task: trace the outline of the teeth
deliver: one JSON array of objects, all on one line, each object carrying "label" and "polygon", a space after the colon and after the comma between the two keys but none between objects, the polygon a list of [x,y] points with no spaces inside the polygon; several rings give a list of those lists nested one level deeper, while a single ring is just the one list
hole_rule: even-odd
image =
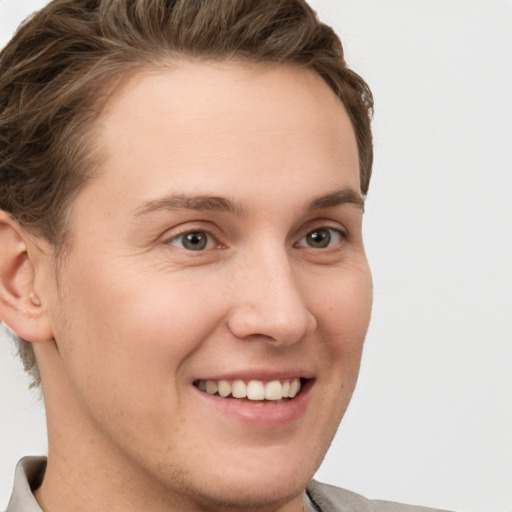
[{"label": "teeth", "polygon": [[246,398],[250,400],[259,400],[279,401],[285,398],[293,398],[297,395],[301,388],[301,383],[299,378],[288,380],[276,380],[265,383],[258,380],[250,380],[247,384],[241,380],[236,380],[232,382],[225,380],[216,381],[210,380],[199,380],[195,382],[196,387],[201,390],[213,395],[217,394],[222,397],[225,398],[231,395],[234,398]]},{"label": "teeth", "polygon": [[247,386],[247,398],[250,400],[265,400],[265,392],[264,385],[261,381],[251,380]]},{"label": "teeth", "polygon": [[217,393],[218,389],[218,386],[216,381],[212,381],[208,380],[210,381],[206,381],[205,386],[206,392],[213,395],[213,394]]},{"label": "teeth", "polygon": [[247,395],[247,387],[245,383],[241,380],[235,380],[232,384],[232,396],[235,398],[245,398]]},{"label": "teeth", "polygon": [[296,396],[300,388],[300,382],[297,378],[290,383],[289,396],[292,397]]},{"label": "teeth", "polygon": [[230,395],[232,391],[231,386],[229,382],[225,380],[222,380],[218,382],[218,392],[221,397],[226,397]]},{"label": "teeth", "polygon": [[290,382],[289,381],[285,381],[282,385],[282,397],[285,398],[289,396],[290,384]]},{"label": "teeth", "polygon": [[282,385],[281,385],[280,381],[276,380],[270,382],[265,385],[265,400],[281,400],[283,397]]}]

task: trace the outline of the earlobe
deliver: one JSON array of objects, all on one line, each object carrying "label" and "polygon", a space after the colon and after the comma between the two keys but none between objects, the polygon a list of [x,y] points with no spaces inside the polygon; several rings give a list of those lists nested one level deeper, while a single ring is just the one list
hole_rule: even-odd
[{"label": "earlobe", "polygon": [[27,234],[15,220],[6,212],[0,210],[0,318],[12,331],[25,340],[33,342],[52,340],[52,332],[46,310],[34,287],[35,277],[35,269],[29,255],[27,244]]}]

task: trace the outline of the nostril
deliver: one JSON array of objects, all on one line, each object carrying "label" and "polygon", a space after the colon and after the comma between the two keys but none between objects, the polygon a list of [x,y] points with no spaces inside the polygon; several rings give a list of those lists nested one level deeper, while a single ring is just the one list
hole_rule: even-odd
[{"label": "nostril", "polygon": [[228,328],[233,335],[239,339],[247,341],[261,341],[281,345],[287,345],[299,342],[308,334],[315,331],[317,323],[315,318],[302,302],[297,301],[293,307],[273,307],[270,300],[267,306],[258,308],[252,305],[238,305],[231,310],[227,323]]}]

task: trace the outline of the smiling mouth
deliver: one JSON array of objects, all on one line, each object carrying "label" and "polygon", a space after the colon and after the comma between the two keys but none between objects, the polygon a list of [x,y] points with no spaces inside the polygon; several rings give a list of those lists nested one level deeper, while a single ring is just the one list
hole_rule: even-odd
[{"label": "smiling mouth", "polygon": [[304,382],[298,377],[293,379],[275,380],[267,382],[256,380],[251,380],[247,382],[240,380],[197,380],[192,384],[199,390],[206,393],[224,398],[245,399],[251,401],[265,401],[275,403],[281,401],[287,401],[293,399],[299,394]]}]

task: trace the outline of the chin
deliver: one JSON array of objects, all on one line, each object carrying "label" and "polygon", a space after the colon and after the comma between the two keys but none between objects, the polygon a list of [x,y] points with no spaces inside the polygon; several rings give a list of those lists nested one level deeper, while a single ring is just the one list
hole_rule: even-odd
[{"label": "chin", "polygon": [[212,502],[219,503],[218,510],[225,510],[241,508],[256,510],[260,507],[279,508],[299,496],[302,501],[302,494],[322,461],[324,453],[320,454],[302,453],[304,447],[292,451],[289,447],[278,446],[270,448],[256,448],[252,451],[243,450],[231,457],[219,457],[223,462],[213,478],[210,476],[204,490],[209,496],[209,503],[208,510],[212,510]]},{"label": "chin", "polygon": [[297,477],[290,480],[285,477],[281,478],[267,478],[264,474],[246,479],[242,478],[225,480],[217,478],[199,489],[195,489],[191,494],[193,500],[199,508],[209,511],[220,511],[224,512],[240,510],[248,511],[252,510],[256,511],[262,509],[278,509],[295,499],[302,500],[302,494],[310,479],[303,480]]},{"label": "chin", "polygon": [[194,467],[183,468],[178,473],[174,467],[172,478],[167,478],[168,489],[182,495],[186,502],[193,503],[198,510],[227,512],[241,510],[277,510],[293,500],[302,501],[302,494],[321,462],[323,455],[315,457],[316,454],[304,453],[304,447],[277,445],[269,447],[260,445],[249,448],[232,447],[224,453],[211,449],[209,454],[199,459]]}]

